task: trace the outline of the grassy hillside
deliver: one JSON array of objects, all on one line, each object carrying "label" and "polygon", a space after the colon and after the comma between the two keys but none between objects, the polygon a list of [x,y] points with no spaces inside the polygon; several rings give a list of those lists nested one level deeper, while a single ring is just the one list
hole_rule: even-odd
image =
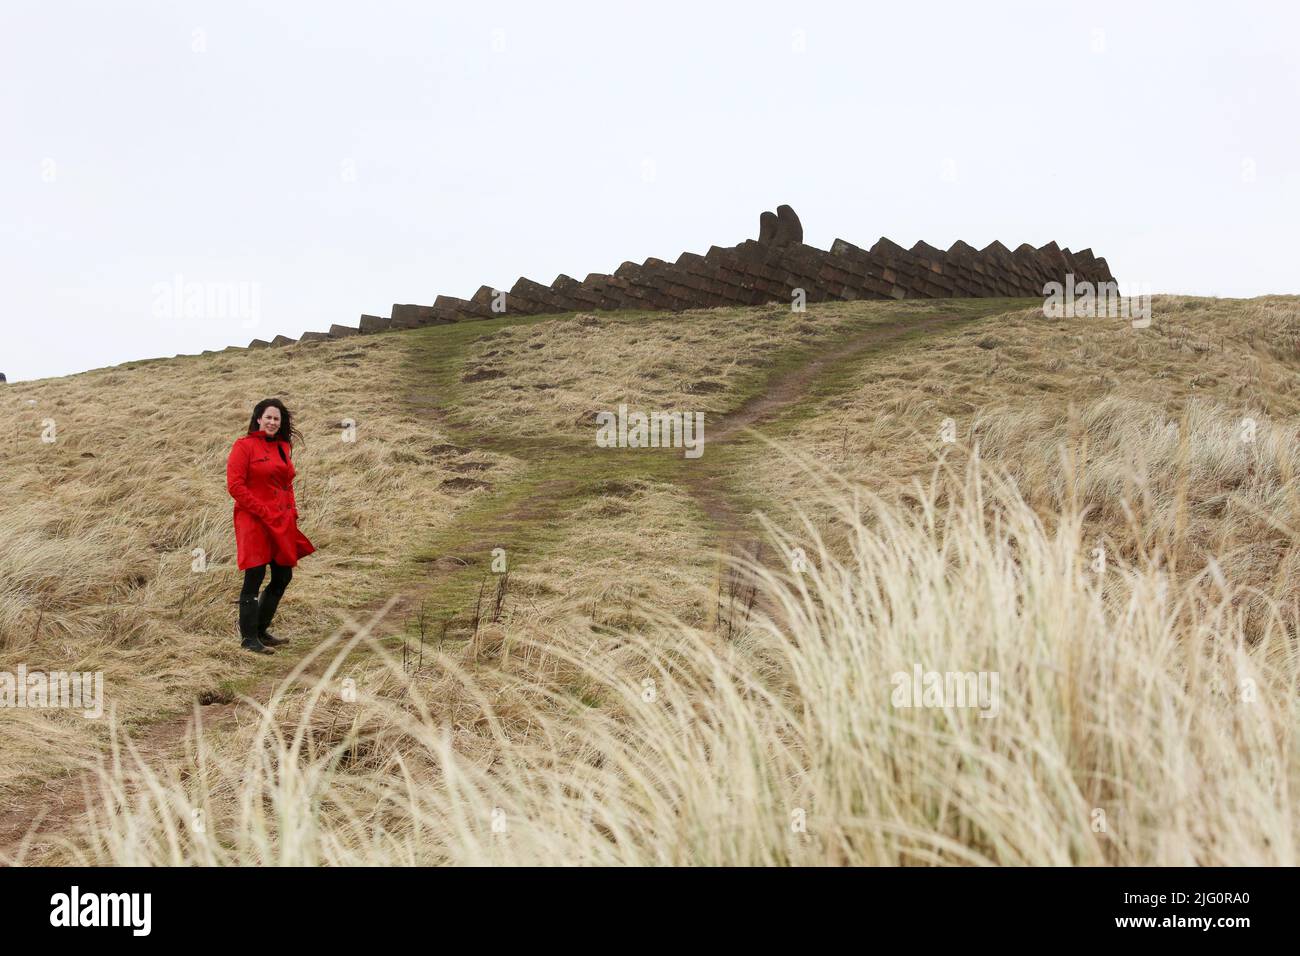
[{"label": "grassy hillside", "polygon": [[[1300,299],[1214,300],[1163,297],[1149,330],[1106,319],[1045,320],[1033,302],[978,300],[837,303],[811,307],[498,319],[260,351],[152,361],[4,389],[0,417],[0,668],[103,670],[115,722],[64,711],[0,711],[0,851],[13,859],[94,862],[1295,863],[1297,760],[1296,448]],[[223,463],[255,400],[283,397],[307,437],[295,454],[302,528],[320,550],[301,564],[280,612],[293,645],[270,660],[239,652],[234,620],[238,586]],[[596,447],[595,414],[619,406],[705,413],[705,453]],[[997,719],[954,708],[900,708],[890,701],[892,674],[924,669],[997,672],[1002,693]],[[99,788],[84,797],[77,768],[100,757]],[[187,728],[196,700],[206,729],[200,742]]]}]

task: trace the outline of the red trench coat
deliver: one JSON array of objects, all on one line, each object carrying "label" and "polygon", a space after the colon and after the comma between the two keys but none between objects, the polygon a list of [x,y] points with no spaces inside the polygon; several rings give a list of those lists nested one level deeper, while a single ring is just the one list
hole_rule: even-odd
[{"label": "red trench coat", "polygon": [[233,517],[237,549],[237,566],[240,571],[272,562],[291,567],[300,559],[316,549],[297,527],[298,512],[292,484],[296,471],[292,463],[290,444],[253,428],[243,437],[234,442],[227,463],[227,488],[235,502]]}]

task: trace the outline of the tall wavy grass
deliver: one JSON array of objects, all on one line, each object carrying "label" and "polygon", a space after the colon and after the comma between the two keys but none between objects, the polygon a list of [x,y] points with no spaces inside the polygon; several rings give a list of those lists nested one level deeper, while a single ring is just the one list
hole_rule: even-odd
[{"label": "tall wavy grass", "polygon": [[[1295,865],[1300,676],[1295,608],[1276,605],[1244,634],[1240,592],[1215,572],[1175,580],[1144,556],[1099,570],[1079,514],[1064,511],[1045,524],[1011,484],[972,470],[953,487],[940,478],[902,503],[845,487],[830,491],[849,538],[832,553],[813,524],[770,531],[783,556],[808,559],[806,571],[753,568],[761,593],[750,621],[729,639],[660,618],[591,652],[591,635],[511,633],[507,657],[526,666],[473,667],[462,657],[437,653],[413,674],[361,629],[321,646],[298,674],[316,673],[309,690],[283,689],[244,740],[200,741],[185,763],[148,767],[122,738],[100,770],[100,798],[82,832],[63,843],[59,854],[70,861],[123,864],[526,864]],[[994,672],[999,677],[996,717],[967,707],[895,707],[893,675],[923,671]],[[382,665],[358,672],[344,655],[367,643]],[[343,700],[348,675],[355,683],[356,701]]]}]

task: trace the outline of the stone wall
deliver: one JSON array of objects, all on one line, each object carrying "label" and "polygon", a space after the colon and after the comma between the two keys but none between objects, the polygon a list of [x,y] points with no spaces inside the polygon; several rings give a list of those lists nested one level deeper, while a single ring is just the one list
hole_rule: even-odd
[{"label": "stone wall", "polygon": [[[920,241],[907,250],[883,237],[868,249],[837,238],[828,252],[803,243],[802,225],[791,206],[760,214],[759,238],[728,247],[713,246],[703,255],[685,252],[673,262],[650,257],[644,263],[625,262],[611,274],[591,273],[581,281],[562,274],[547,286],[521,276],[508,291],[482,286],[468,299],[439,295],[432,305],[393,304],[390,316],[361,315],[357,328],[334,324],[327,332],[306,332],[298,342],[493,317],[500,314],[527,315],[599,310],[679,310],[725,306],[751,306],[774,302],[789,303],[800,288],[809,303],[863,299],[981,297],[1043,297],[1045,282],[1065,282],[1066,274],[1073,273],[1076,283],[1115,281],[1104,258],[1095,257],[1089,248],[1075,253],[1051,243],[1037,249],[1025,243],[1013,251],[996,241],[979,251],[959,240],[945,252]],[[293,344],[295,340],[282,335],[270,341],[252,340],[249,349]]]}]

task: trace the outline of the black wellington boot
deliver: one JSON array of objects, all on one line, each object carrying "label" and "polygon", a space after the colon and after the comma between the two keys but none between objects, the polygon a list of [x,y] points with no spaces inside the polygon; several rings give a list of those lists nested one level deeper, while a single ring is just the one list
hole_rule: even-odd
[{"label": "black wellington boot", "polygon": [[241,638],[241,647],[259,654],[272,654],[275,652],[264,645],[258,636],[258,599],[254,597],[241,598],[239,604],[239,623]]},{"label": "black wellington boot", "polygon": [[278,646],[287,644],[288,640],[279,638],[270,633],[267,629],[275,614],[280,600],[284,592],[276,590],[269,586],[263,592],[258,602],[257,635],[261,643],[267,646]]}]

